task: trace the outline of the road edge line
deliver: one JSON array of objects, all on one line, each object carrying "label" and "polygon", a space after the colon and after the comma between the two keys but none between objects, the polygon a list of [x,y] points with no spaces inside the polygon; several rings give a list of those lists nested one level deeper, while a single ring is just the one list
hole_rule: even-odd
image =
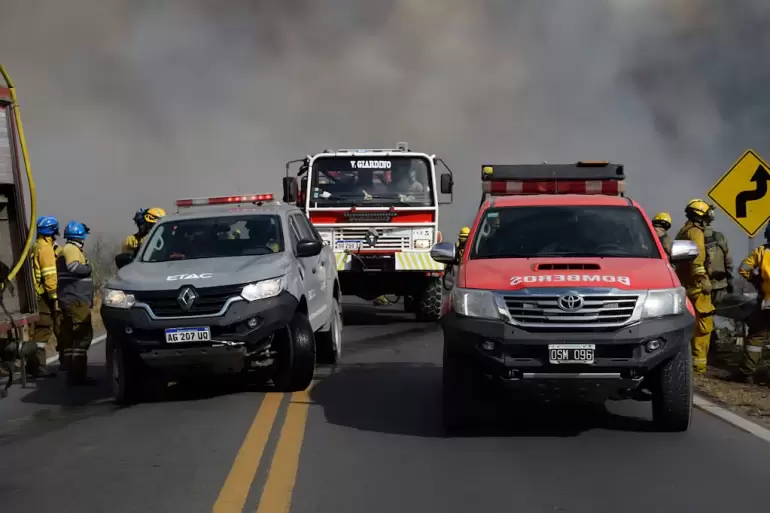
[{"label": "road edge line", "polygon": [[722,407],[698,394],[694,394],[694,406],[742,430],[754,435],[767,442],[770,442],[770,430],[756,423],[746,419]]},{"label": "road edge line", "polygon": [[[102,342],[106,339],[106,334],[103,334],[92,339],[91,344],[91,348],[95,345],[97,345]],[[55,355],[47,358],[46,361],[46,365],[51,364],[56,362],[60,359],[58,354]]]}]

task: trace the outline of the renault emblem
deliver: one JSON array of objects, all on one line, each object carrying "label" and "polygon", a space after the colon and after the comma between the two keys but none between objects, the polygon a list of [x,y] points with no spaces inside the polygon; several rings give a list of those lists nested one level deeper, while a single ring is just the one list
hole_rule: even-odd
[{"label": "renault emblem", "polygon": [[365,238],[365,242],[366,242],[368,246],[373,247],[375,246],[379,238],[379,234],[378,234],[377,230],[372,228],[367,231]]},{"label": "renault emblem", "polygon": [[183,288],[180,293],[177,299],[178,303],[184,311],[189,311],[192,307],[194,302],[198,297],[198,295],[193,288],[188,286]]},{"label": "renault emblem", "polygon": [[567,312],[574,312],[580,310],[583,306],[584,302],[583,297],[574,292],[570,292],[560,296],[557,301],[559,308]]}]

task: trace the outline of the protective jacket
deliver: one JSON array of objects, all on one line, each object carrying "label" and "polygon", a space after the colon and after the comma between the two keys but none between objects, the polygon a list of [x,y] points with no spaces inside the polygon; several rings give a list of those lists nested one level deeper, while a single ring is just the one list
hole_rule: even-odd
[{"label": "protective jacket", "polygon": [[122,253],[135,253],[138,249],[142,242],[145,236],[138,234],[132,234],[127,237],[124,242],[122,248]]},{"label": "protective jacket", "polygon": [[733,265],[732,258],[726,238],[721,232],[714,231],[709,227],[705,227],[704,232],[707,258],[706,263],[707,272],[711,281],[712,290],[720,290],[728,287],[731,275]]},{"label": "protective jacket", "polygon": [[[748,281],[756,286],[764,300],[770,300],[770,243],[757,248],[749,255],[744,259],[739,268],[739,273]],[[753,274],[756,270],[758,274]]]},{"label": "protective jacket", "polygon": [[58,287],[59,303],[63,305],[79,302],[93,304],[93,290],[92,269],[85,256],[80,245],[70,240],[62,249],[61,254],[57,260],[58,278]]},{"label": "protective jacket", "polygon": [[57,299],[57,274],[56,253],[53,238],[48,236],[42,236],[37,239],[32,249],[32,259],[35,289],[38,296],[53,299]]},{"label": "protective jacket", "polygon": [[710,281],[707,273],[706,266],[705,238],[703,228],[689,221],[682,228],[677,235],[676,240],[688,240],[695,243],[699,251],[698,255],[692,262],[680,262],[676,264],[676,272],[682,284],[686,289],[687,295],[691,297],[702,293],[709,293],[711,289]]}]

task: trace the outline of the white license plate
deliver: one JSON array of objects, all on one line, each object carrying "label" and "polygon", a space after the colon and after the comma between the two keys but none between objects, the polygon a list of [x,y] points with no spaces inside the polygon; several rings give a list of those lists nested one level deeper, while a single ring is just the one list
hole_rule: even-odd
[{"label": "white license plate", "polygon": [[549,361],[553,364],[594,364],[595,344],[549,344]]},{"label": "white license plate", "polygon": [[170,328],[165,330],[166,340],[167,343],[202,342],[210,341],[210,327],[197,327],[195,328]]},{"label": "white license plate", "polygon": [[342,242],[337,242],[335,245],[335,249],[340,250],[359,250],[361,246],[361,241],[344,241]]}]

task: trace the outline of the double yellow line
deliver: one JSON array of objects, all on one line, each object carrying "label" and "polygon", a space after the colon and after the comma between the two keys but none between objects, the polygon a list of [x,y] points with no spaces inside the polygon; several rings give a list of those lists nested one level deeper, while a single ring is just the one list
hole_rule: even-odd
[{"label": "double yellow line", "polygon": [[[257,513],[289,513],[292,493],[296,480],[300,455],[307,419],[310,400],[309,394],[313,384],[304,391],[292,393],[275,452],[269,467],[268,477],[259,502]],[[241,513],[244,507],[281,405],[285,393],[267,393],[253,421],[211,513]]]}]

